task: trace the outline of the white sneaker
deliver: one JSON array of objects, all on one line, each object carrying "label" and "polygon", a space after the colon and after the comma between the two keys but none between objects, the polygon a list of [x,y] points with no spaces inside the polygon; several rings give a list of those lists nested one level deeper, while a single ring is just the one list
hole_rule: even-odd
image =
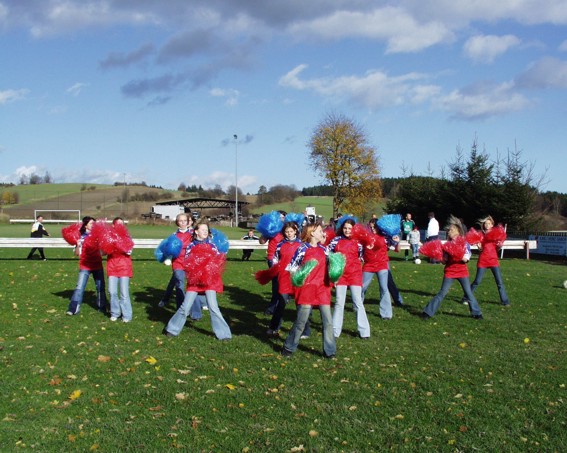
[{"label": "white sneaker", "polygon": [[110,316],[110,321],[114,322],[117,321],[118,318],[113,316],[111,318]]},{"label": "white sneaker", "polygon": [[266,332],[267,335],[270,336],[279,336],[279,331],[277,330],[268,329]]},{"label": "white sneaker", "polygon": [[310,338],[310,336],[306,335],[302,335],[301,334],[300,339],[304,340]]},{"label": "white sneaker", "polygon": [[158,307],[163,308],[165,305],[165,301],[161,300],[158,304]]},{"label": "white sneaker", "polygon": [[122,322],[124,323],[128,323],[132,320],[124,319],[123,317]]},{"label": "white sneaker", "polygon": [[202,309],[204,311],[208,311],[209,310],[208,306],[203,306]]},{"label": "white sneaker", "polygon": [[71,316],[75,315],[74,314],[73,312],[69,311],[68,312],[67,310],[66,315]]}]

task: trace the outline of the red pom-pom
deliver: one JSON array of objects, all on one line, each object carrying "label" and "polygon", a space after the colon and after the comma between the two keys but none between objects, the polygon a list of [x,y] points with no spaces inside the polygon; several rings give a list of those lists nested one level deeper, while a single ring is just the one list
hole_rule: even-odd
[{"label": "red pom-pom", "polygon": [[214,286],[216,282],[220,279],[223,272],[226,261],[226,254],[218,253],[206,244],[193,246],[190,253],[184,263],[187,279],[187,286],[192,286],[207,287]]},{"label": "red pom-pom", "polygon": [[501,242],[505,241],[507,236],[506,232],[502,226],[503,225],[498,225],[489,230],[486,234],[486,240],[490,241],[491,242]]},{"label": "red pom-pom", "polygon": [[126,254],[130,253],[134,246],[133,241],[130,236],[127,229],[123,224],[118,223],[111,227],[107,227],[103,229],[100,227],[97,228],[97,234],[99,238],[100,247],[105,254],[121,253]]},{"label": "red pom-pom", "polygon": [[265,285],[270,282],[278,275],[279,271],[279,262],[268,269],[264,270],[258,271],[254,274],[254,276],[258,283],[262,285]]},{"label": "red pom-pom", "polygon": [[90,240],[96,242],[100,247],[100,244],[104,243],[109,241],[108,236],[110,233],[110,228],[104,219],[98,219],[93,225],[91,229],[90,235],[92,239]]},{"label": "red pom-pom", "polygon": [[324,246],[327,246],[336,235],[336,233],[334,229],[330,227],[328,227],[324,229],[325,239]]},{"label": "red pom-pom", "polygon": [[454,239],[443,244],[443,251],[452,257],[453,260],[457,261],[461,261],[465,255],[466,249],[466,242],[465,237],[459,236]]},{"label": "red pom-pom", "polygon": [[435,240],[424,243],[419,249],[419,253],[428,257],[435,260],[441,261],[443,258],[443,248],[442,244],[440,240]]},{"label": "red pom-pom", "polygon": [[62,228],[61,232],[63,237],[65,241],[71,245],[76,246],[81,236],[80,231],[82,225],[81,221],[77,223],[73,224],[66,227]]},{"label": "red pom-pom", "polygon": [[470,244],[472,245],[481,243],[481,242],[483,238],[483,233],[471,227],[466,234],[466,241]]},{"label": "red pom-pom", "polygon": [[366,227],[358,223],[353,226],[352,233],[352,239],[356,240],[364,246],[372,245],[376,239],[376,235],[371,232],[369,228]]}]

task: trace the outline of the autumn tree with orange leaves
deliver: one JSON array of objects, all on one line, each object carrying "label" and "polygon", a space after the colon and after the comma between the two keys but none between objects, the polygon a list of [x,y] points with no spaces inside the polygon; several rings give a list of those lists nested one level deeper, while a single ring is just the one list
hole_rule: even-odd
[{"label": "autumn tree with orange leaves", "polygon": [[334,114],[329,114],[316,126],[309,143],[310,152],[309,157],[310,166],[333,188],[333,218],[340,212],[346,212],[359,216],[363,214],[370,203],[381,197],[381,188],[376,151],[368,142],[367,135],[363,128],[352,120],[342,115]]}]

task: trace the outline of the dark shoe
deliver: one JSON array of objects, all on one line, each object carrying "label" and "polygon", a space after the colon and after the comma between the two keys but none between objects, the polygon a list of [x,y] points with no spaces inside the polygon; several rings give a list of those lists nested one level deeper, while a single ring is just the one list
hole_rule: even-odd
[{"label": "dark shoe", "polygon": [[284,348],[283,348],[281,352],[281,355],[284,357],[291,357],[293,353],[290,351]]},{"label": "dark shoe", "polygon": [[432,317],[431,316],[424,312],[423,311],[420,315],[420,318],[423,320],[428,320]]},{"label": "dark shoe", "polygon": [[484,319],[482,314],[478,315],[473,315],[473,317],[472,315],[473,319],[480,320]]},{"label": "dark shoe", "polygon": [[370,337],[358,337],[362,340],[369,340]]},{"label": "dark shoe", "polygon": [[335,354],[327,355],[325,353],[324,358],[327,359],[335,359],[336,357],[336,355]]},{"label": "dark shoe", "polygon": [[164,329],[163,334],[164,335],[167,337],[175,337],[175,335],[171,333]]}]

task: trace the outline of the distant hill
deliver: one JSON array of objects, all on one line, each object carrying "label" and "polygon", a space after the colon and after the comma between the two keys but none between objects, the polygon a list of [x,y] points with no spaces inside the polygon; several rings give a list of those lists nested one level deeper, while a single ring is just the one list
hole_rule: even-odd
[{"label": "distant hill", "polygon": [[[158,201],[164,201],[168,197],[172,199],[182,198],[181,192],[138,185],[118,186],[110,185],[70,183],[68,184],[45,184],[23,185],[4,187],[0,189],[0,196],[6,191],[18,193],[19,204],[10,205],[2,204],[2,212],[13,218],[31,219],[34,215],[34,210],[81,210],[81,216],[88,215],[98,218],[102,217],[111,218],[119,215],[128,218],[139,217],[141,213],[149,212],[152,206]],[[141,201],[128,201],[134,198]]]}]

